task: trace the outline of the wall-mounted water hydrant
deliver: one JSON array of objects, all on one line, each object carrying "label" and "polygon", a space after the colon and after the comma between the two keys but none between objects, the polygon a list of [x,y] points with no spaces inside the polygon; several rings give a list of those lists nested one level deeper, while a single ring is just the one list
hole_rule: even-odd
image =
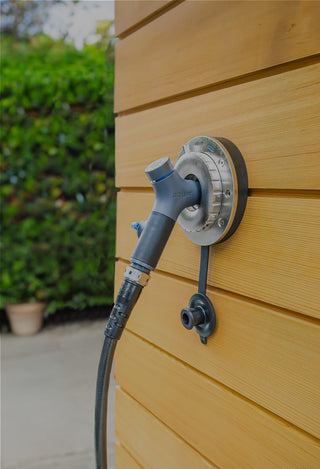
[{"label": "wall-mounted water hydrant", "polygon": [[212,138],[200,136],[194,138],[184,145],[178,157],[175,168],[167,156],[150,164],[145,171],[154,189],[156,197],[154,206],[148,219],[132,225],[137,231],[139,239],[130,260],[131,264],[124,273],[124,280],[121,286],[105,330],[105,339],[99,363],[96,392],[95,421],[95,448],[97,469],[107,469],[106,438],[106,422],[109,379],[116,343],[120,338],[132,310],[148,280],[150,272],[155,269],[176,221],[190,240],[201,246],[201,257],[198,292],[191,297],[188,307],[183,308],[181,315],[182,324],[188,329],[194,329],[198,333],[203,344],[207,344],[207,339],[214,331],[216,320],[214,308],[206,293],[207,274],[210,245],[223,242],[233,234],[241,222],[246,206],[248,187],[247,171],[243,157],[237,147],[226,138]]}]

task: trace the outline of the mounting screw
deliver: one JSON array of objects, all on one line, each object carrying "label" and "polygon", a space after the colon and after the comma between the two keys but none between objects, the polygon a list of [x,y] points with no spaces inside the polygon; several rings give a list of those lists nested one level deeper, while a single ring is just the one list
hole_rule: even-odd
[{"label": "mounting screw", "polygon": [[225,224],[225,223],[224,219],[220,218],[219,220],[218,218],[218,226],[221,228],[223,228]]},{"label": "mounting screw", "polygon": [[218,162],[218,164],[222,167],[223,167],[225,163],[224,164],[224,160],[220,159]]},{"label": "mounting screw", "polygon": [[230,188],[229,190],[228,188],[225,192],[225,196],[226,198],[230,198],[231,194]]}]

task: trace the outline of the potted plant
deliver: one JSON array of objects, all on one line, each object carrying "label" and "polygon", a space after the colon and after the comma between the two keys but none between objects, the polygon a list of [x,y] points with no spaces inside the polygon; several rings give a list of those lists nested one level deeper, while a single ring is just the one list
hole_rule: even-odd
[{"label": "potted plant", "polygon": [[1,272],[1,306],[5,307],[12,331],[17,335],[31,335],[36,333],[41,329],[43,321],[43,314],[50,291],[47,287],[48,281],[45,270],[42,262],[39,262],[39,246],[33,247],[31,243],[26,240],[21,244],[15,243],[8,243],[5,235],[1,248],[2,267]]},{"label": "potted plant", "polygon": [[33,335],[38,332],[39,332],[42,327],[43,319],[43,314],[45,307],[45,303],[32,301],[27,303],[6,303],[5,307],[6,311],[10,324],[12,332],[16,335],[23,336]]}]

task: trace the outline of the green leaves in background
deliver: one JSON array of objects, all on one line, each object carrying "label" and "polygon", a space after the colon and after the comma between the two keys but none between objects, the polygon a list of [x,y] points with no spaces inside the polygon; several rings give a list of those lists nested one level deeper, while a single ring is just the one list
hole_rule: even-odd
[{"label": "green leaves in background", "polygon": [[115,228],[114,145],[113,93],[114,66],[112,60],[107,61],[105,52],[94,46],[86,46],[81,52],[61,41],[54,41],[42,34],[31,38],[29,42],[14,42],[4,38],[2,55],[1,118],[1,135],[2,149],[0,162],[2,215],[0,248],[2,265],[1,293],[2,303],[35,300],[48,301],[50,312],[63,306],[80,308],[112,302]]}]

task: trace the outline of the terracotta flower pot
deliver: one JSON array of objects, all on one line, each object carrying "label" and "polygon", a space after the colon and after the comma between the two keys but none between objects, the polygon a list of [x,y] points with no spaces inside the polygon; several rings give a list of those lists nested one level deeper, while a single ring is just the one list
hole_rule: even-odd
[{"label": "terracotta flower pot", "polygon": [[41,329],[43,321],[43,314],[45,306],[45,303],[37,302],[29,302],[31,303],[6,304],[6,309],[12,331],[15,335],[22,336],[27,336],[32,335],[36,333]]}]

